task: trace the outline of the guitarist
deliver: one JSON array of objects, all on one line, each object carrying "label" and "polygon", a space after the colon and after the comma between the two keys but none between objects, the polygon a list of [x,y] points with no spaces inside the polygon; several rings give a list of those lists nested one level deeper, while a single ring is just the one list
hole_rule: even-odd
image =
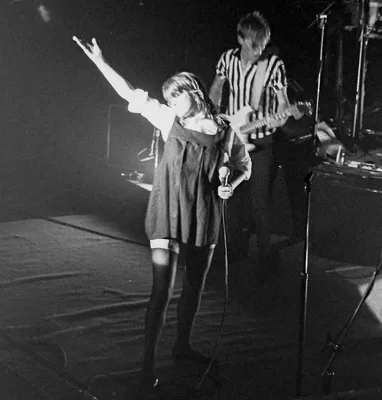
[{"label": "guitarist", "polygon": [[[225,111],[228,117],[233,116],[245,107],[250,106],[249,121],[263,119],[282,112],[289,107],[287,92],[287,79],[283,61],[276,55],[265,50],[271,36],[269,24],[259,12],[255,11],[242,17],[237,26],[237,39],[240,47],[231,49],[222,54],[216,66],[216,74],[210,89],[210,96],[215,105],[220,109],[224,85],[228,83],[228,107]],[[277,266],[277,255],[272,254],[271,241],[271,220],[270,213],[272,184],[277,171],[272,144],[273,140],[273,133],[286,122],[287,116],[278,116],[278,118],[270,118],[270,122],[241,137],[247,145],[252,161],[252,177],[242,187],[243,192],[241,197],[242,205],[231,207],[229,220],[235,222],[234,232],[229,240],[231,250],[235,251],[233,257],[248,255],[249,236],[256,230],[259,253],[258,267],[255,273],[259,281],[264,281]],[[234,214],[241,210],[239,216]],[[235,128],[240,135],[240,130]]]}]

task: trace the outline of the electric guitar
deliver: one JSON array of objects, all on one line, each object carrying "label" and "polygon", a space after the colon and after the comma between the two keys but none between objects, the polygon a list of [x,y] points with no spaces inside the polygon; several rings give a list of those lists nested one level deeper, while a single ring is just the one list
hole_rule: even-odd
[{"label": "electric guitar", "polygon": [[227,117],[233,129],[239,134],[246,146],[248,151],[253,151],[256,147],[256,143],[259,144],[272,134],[270,133],[265,134],[257,131],[260,127],[266,126],[271,129],[277,126],[280,120],[292,116],[297,120],[301,118],[305,115],[312,115],[312,106],[310,102],[298,102],[287,108],[287,109],[280,113],[273,114],[265,118],[255,120],[253,119],[254,111],[251,106],[246,106],[240,109],[239,111],[232,115]]}]

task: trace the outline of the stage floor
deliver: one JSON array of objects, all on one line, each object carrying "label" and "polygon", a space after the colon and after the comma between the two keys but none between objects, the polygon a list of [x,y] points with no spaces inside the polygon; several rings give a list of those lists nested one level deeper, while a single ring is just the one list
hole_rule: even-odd
[{"label": "stage floor", "polygon": [[[63,399],[133,399],[142,355],[144,314],[151,286],[150,250],[143,229],[143,222],[149,191],[130,183],[100,178],[81,192],[62,190],[36,195],[32,202],[21,201],[22,196],[16,189],[4,196],[0,229],[0,293],[2,306],[0,310],[0,390],[2,399]],[[295,397],[300,325],[301,295],[301,273],[304,261],[304,241],[294,242],[285,236],[273,235],[273,242],[280,247],[281,270],[267,282],[261,285],[250,278],[256,254],[255,237],[251,238],[251,259],[234,262],[229,266],[228,303],[224,310],[225,297],[224,265],[216,260],[211,270],[194,332],[194,346],[205,353],[213,353],[218,340],[217,356],[221,364],[209,372],[200,387],[195,389],[205,370],[172,364],[171,353],[176,324],[176,307],[183,270],[179,268],[174,297],[171,303],[158,357],[158,374],[161,384],[160,398],[251,399],[283,399]],[[328,332],[335,338],[353,313],[370,281],[376,265],[353,265],[331,260],[311,254],[309,261],[308,307],[303,372],[303,395],[322,394],[322,373],[332,353],[324,350]],[[332,368],[335,373],[333,392],[378,387],[382,382],[379,372],[382,366],[382,282],[378,276],[371,294],[361,309],[344,341],[343,351],[335,358]],[[220,332],[223,311],[224,323]]]}]

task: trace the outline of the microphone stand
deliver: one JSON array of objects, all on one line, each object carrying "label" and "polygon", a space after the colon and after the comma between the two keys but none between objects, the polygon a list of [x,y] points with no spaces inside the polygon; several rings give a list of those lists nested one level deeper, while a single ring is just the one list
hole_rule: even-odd
[{"label": "microphone stand", "polygon": [[[321,31],[320,47],[319,54],[319,68],[317,80],[316,99],[315,104],[313,126],[313,137],[312,144],[313,148],[312,150],[312,154],[315,154],[318,142],[317,131],[317,125],[319,113],[319,107],[321,92],[321,84],[324,61],[323,51],[324,49],[325,29],[327,21],[327,14],[321,13],[318,18],[319,20],[319,27]],[[331,5],[326,8],[326,10],[329,9]]]},{"label": "microphone stand", "polygon": [[366,289],[364,294],[352,315],[347,322],[342,328],[334,341],[331,338],[329,334],[328,335],[327,342],[324,350],[328,348],[332,350],[332,353],[321,375],[323,379],[323,392],[326,394],[330,394],[332,390],[334,378],[335,374],[332,369],[332,365],[337,354],[342,351],[342,344],[348,333],[352,325],[362,306],[365,302],[367,298],[370,294],[374,286],[377,276],[381,270],[382,264],[382,250],[381,250],[379,263],[375,270],[371,281]]},{"label": "microphone stand", "polygon": [[308,272],[309,254],[310,219],[311,207],[311,182],[313,178],[313,172],[309,172],[305,178],[305,189],[307,194],[306,201],[306,210],[305,233],[304,265],[301,275],[301,299],[300,316],[299,339],[296,384],[296,394],[299,398],[302,394],[303,379],[304,365],[304,353],[306,337],[307,302],[309,274]]},{"label": "microphone stand", "polygon": [[156,128],[153,129],[153,133],[149,154],[146,156],[148,157],[140,158],[140,156],[149,149],[145,148],[138,153],[137,156],[138,161],[142,162],[147,161],[154,159],[154,169],[158,168],[159,162],[159,144],[160,132],[161,131]]},{"label": "microphone stand", "polygon": [[365,35],[366,24],[365,23],[365,0],[360,0],[360,4],[359,7],[360,11],[359,26],[359,44],[358,65],[357,76],[356,91],[354,111],[352,129],[352,138],[355,139],[358,137],[357,132],[361,127],[361,121],[362,115],[361,108],[363,105],[362,95],[363,97],[364,84],[363,80],[364,76],[363,72],[365,65],[367,38]]},{"label": "microphone stand", "polygon": [[331,7],[335,4],[337,0],[334,0],[325,8],[307,28],[308,29],[310,29],[321,17],[321,15],[323,15],[327,13],[327,11],[329,11]]},{"label": "microphone stand", "polygon": [[[308,275],[309,253],[310,218],[311,204],[311,181],[313,177],[313,172],[309,172],[305,178],[306,202],[305,242],[305,250],[303,270],[301,274],[301,294],[300,319],[298,353],[296,381],[296,394],[298,398],[302,395],[304,364],[304,355],[306,336],[307,302],[309,274]],[[321,91],[321,82],[324,60],[323,52],[324,48],[325,30],[327,19],[327,14],[324,14],[336,3],[334,1],[326,7],[309,26],[308,29],[317,21],[319,21],[319,27],[321,31],[319,58],[319,68],[317,80],[317,87],[312,136],[313,136],[312,145],[312,156],[316,156],[316,151],[318,143],[317,126],[319,110],[319,106]]]}]

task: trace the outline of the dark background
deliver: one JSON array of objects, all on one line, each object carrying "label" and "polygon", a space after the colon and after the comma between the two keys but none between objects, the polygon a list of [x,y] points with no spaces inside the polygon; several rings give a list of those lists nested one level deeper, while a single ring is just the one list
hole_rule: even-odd
[{"label": "dark background", "polygon": [[[330,1],[276,0],[272,1],[172,0],[43,0],[42,4],[50,11],[50,21],[44,21],[38,11],[39,2],[28,0],[2,1],[0,15],[0,105],[1,109],[0,130],[2,181],[22,176],[53,177],[56,184],[63,176],[71,178],[85,170],[89,171],[102,164],[105,157],[108,128],[108,109],[111,104],[123,105],[122,101],[72,40],[74,34],[85,40],[96,37],[108,61],[136,86],[146,89],[151,95],[161,98],[161,83],[172,74],[182,70],[192,71],[200,76],[208,87],[212,81],[216,62],[223,51],[236,44],[235,30],[237,21],[245,13],[258,8],[270,22],[272,33],[272,42],[278,46],[286,65],[289,78],[296,80],[304,90],[304,96],[311,99],[315,97],[320,38],[320,31],[317,24],[312,24],[318,13],[325,9]],[[350,76],[345,86],[349,102],[353,101],[353,87],[356,75],[357,43],[353,33],[346,35],[345,73]],[[130,154],[126,154],[126,163],[135,158],[137,146],[150,143],[151,130],[143,123],[142,132],[138,132],[135,118],[130,127],[127,113],[126,126],[119,126],[119,130],[126,130],[132,145]],[[335,87],[332,81],[324,83],[330,88],[323,99],[331,109],[331,91]],[[335,66],[335,56],[327,65],[328,80]],[[371,86],[378,89],[378,78]]]}]

